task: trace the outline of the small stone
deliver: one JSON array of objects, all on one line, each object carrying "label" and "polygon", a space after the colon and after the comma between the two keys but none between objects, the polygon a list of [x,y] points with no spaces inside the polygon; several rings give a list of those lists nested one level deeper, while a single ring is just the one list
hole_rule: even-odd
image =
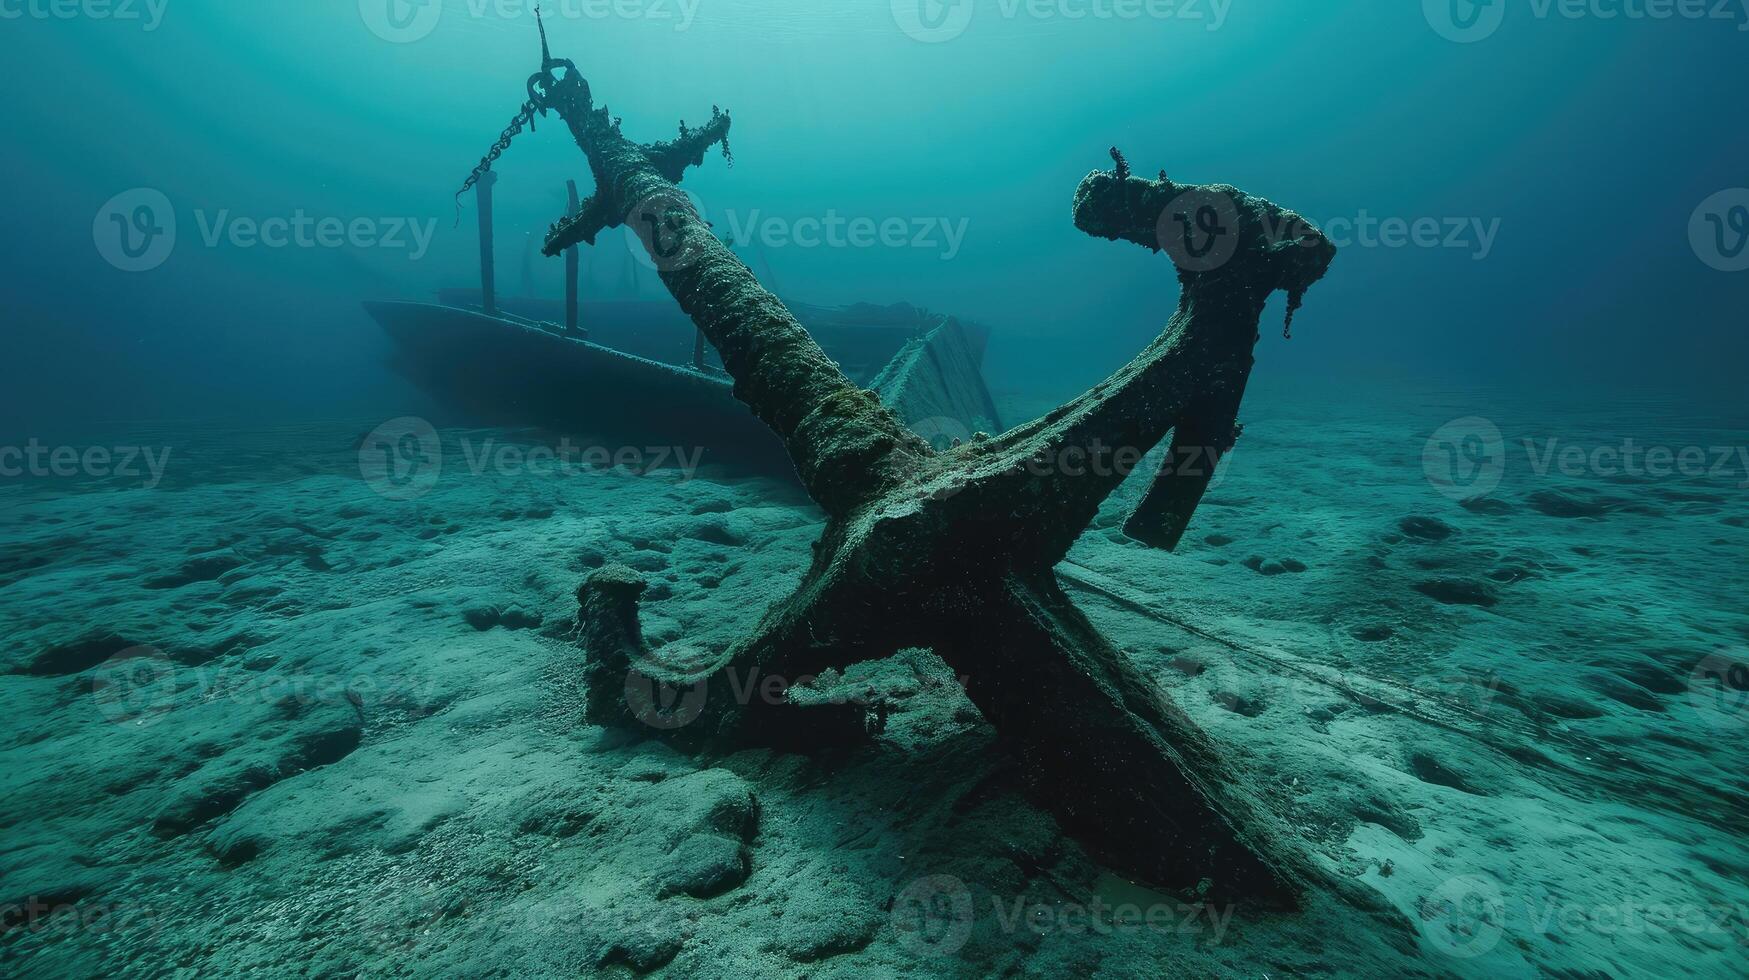
[{"label": "small stone", "polygon": [[1435,518],[1419,516],[1410,516],[1399,521],[1398,526],[1404,535],[1423,541],[1441,541],[1451,536],[1455,531],[1453,527]]},{"label": "small stone", "polygon": [[746,847],[736,840],[712,834],[701,834],[685,840],[670,857],[670,864],[661,874],[662,883],[657,897],[681,893],[697,898],[708,898],[722,894],[739,886],[749,877],[751,870],[751,857]]},{"label": "small stone", "polygon": [[863,948],[871,941],[881,925],[882,917],[873,901],[863,889],[849,882],[834,881],[813,885],[803,885],[792,891],[784,906],[778,930],[778,943],[794,959],[801,962],[811,962]]}]

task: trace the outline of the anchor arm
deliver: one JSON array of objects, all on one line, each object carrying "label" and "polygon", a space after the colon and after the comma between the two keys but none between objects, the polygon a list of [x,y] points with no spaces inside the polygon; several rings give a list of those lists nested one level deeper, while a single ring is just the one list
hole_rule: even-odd
[{"label": "anchor arm", "polygon": [[1095,237],[1127,241],[1155,251],[1165,251],[1175,264],[1188,300],[1193,294],[1242,296],[1260,305],[1276,290],[1288,292],[1288,323],[1302,303],[1305,292],[1325,275],[1336,253],[1336,246],[1311,222],[1297,213],[1224,184],[1193,185],[1175,183],[1162,172],[1157,180],[1133,176],[1118,156],[1119,166],[1112,172],[1094,171],[1084,178],[1074,194],[1073,214],[1076,227]]},{"label": "anchor arm", "polygon": [[[1177,266],[1182,289],[1179,304],[1163,333],[1135,359],[1083,395],[1038,420],[988,441],[960,447],[939,465],[959,481],[954,504],[967,512],[1013,515],[1021,533],[1008,535],[1009,547],[1022,546],[1047,563],[1057,562],[1142,457],[1173,431],[1178,447],[1198,445],[1222,452],[1231,445],[1232,425],[1253,364],[1259,325],[1267,300],[1277,289],[1289,292],[1291,316],[1307,289],[1324,275],[1335,255],[1335,245],[1300,215],[1226,185],[1184,185],[1136,177],[1117,155],[1114,172],[1093,171],[1077,188],[1073,210],[1076,226],[1093,235],[1167,251]],[[1177,478],[1163,473],[1131,522],[1136,538],[1161,546],[1176,542],[1209,481]]]},{"label": "anchor arm", "polygon": [[[711,146],[721,144],[725,157],[730,157],[727,136],[731,121],[730,115],[714,105],[710,122],[698,129],[687,129],[683,123],[679,139],[645,145],[645,155],[667,181],[678,185],[688,167],[702,165],[704,155]],[[551,258],[580,243],[593,244],[600,232],[619,223],[597,195],[591,195],[577,212],[555,222],[549,227],[542,253]]]},{"label": "anchor arm", "polygon": [[[792,601],[774,608],[751,636],[721,652],[712,652],[681,642],[654,651],[645,643],[640,623],[640,601],[647,584],[642,575],[623,565],[611,564],[594,571],[577,589],[579,638],[587,656],[583,673],[586,721],[606,727],[630,727],[688,749],[728,752],[750,744],[797,748],[814,748],[860,741],[881,729],[885,704],[852,701],[815,703],[806,697],[809,681],[823,672],[893,652],[872,653],[853,642],[821,643],[810,616],[795,613],[810,606]],[[805,693],[802,698],[790,698],[791,689]]]},{"label": "anchor arm", "polygon": [[596,238],[609,224],[609,216],[596,195],[592,194],[583,200],[575,212],[553,223],[549,228],[542,247],[543,256],[554,257],[579,244],[594,244]]},{"label": "anchor arm", "polygon": [[1175,425],[1167,454],[1150,487],[1123,526],[1124,533],[1132,539],[1168,551],[1175,550],[1225,455],[1232,449],[1240,430],[1237,415],[1245,384],[1243,378],[1234,386],[1216,391],[1188,407]]}]

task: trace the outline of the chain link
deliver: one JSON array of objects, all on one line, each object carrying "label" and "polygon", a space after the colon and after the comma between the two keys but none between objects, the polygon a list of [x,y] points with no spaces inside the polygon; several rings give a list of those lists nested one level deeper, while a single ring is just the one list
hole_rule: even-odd
[{"label": "chain link", "polygon": [[524,103],[518,114],[504,130],[498,140],[490,149],[456,193],[458,208],[461,195],[472,189],[511,144],[513,139],[522,132],[523,128],[532,122],[537,107],[533,101]]}]

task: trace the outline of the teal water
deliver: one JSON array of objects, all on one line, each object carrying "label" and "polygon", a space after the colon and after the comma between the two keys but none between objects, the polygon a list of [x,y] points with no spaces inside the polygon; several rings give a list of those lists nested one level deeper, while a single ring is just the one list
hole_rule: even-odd
[{"label": "teal water", "polygon": [[[1438,220],[1441,248],[1351,246],[1307,313],[1307,342],[1262,360],[1280,375],[1463,380],[1588,391],[1596,384],[1735,390],[1746,349],[1739,323],[1744,281],[1695,259],[1689,220],[1710,195],[1741,185],[1745,138],[1726,106],[1744,80],[1742,10],[1725,20],[1540,17],[1531,0],[1498,0],[1506,20],[1476,44],[1445,41],[1418,5],[1301,4],[1271,0],[1161,4],[1172,16],[1099,17],[1096,0],[1043,4],[977,0],[956,37],[923,44],[899,30],[890,3],[641,0],[626,6],[550,2],[553,39],[640,139],[664,138],[718,104],[734,112],[737,167],[703,166],[686,181],[720,227],[767,218],[939,219],[964,233],[951,260],[945,247],[768,247],[769,265],[786,292],[808,302],[903,301],[998,322],[1009,341],[992,352],[996,376],[1093,381],[1152,336],[1174,290],[1144,252],[1086,240],[1067,220],[1073,186],[1118,144],[1140,172],[1239,185],[1322,221]],[[4,110],[13,144],[0,173],[16,193],[0,271],[19,315],[8,339],[22,378],[7,407],[52,418],[205,413],[220,406],[382,407],[357,297],[411,295],[474,278],[471,210],[456,229],[450,194],[514,113],[539,55],[529,3],[473,0],[407,5],[409,43],[383,41],[351,3],[168,1],[159,21],[137,0],[139,20],[9,19],[5,43],[20,84]],[[206,248],[200,220],[290,218],[301,210],[312,217],[410,219],[433,228],[428,253],[411,262],[412,248]],[[500,235],[538,234],[563,211],[563,180],[580,176],[577,151],[558,127],[522,138],[501,163]],[[153,276],[118,274],[91,249],[91,218],[114,195],[139,186],[162,190],[180,220],[177,251]],[[34,371],[72,359],[88,373],[76,390]],[[509,251],[503,275],[520,283],[520,252]],[[558,283],[558,263],[538,261],[535,276]],[[1448,221],[1469,229],[1447,248]]]},{"label": "teal water", "polygon": [[[900,694],[887,732],[867,747],[827,758],[754,750],[706,760],[582,724],[575,588],[591,568],[624,561],[650,578],[643,627],[653,645],[726,649],[799,580],[825,518],[790,481],[724,467],[598,465],[557,472],[527,462],[569,437],[540,419],[475,418],[390,369],[395,348],[360,305],[479,284],[475,197],[454,193],[516,111],[540,56],[533,4],[506,0],[0,0],[7,217],[0,234],[0,695],[9,707],[0,729],[0,975],[347,975],[1740,977],[1749,941],[1744,749],[1749,736],[1749,411],[1741,375],[1749,359],[1749,143],[1736,102],[1749,79],[1749,4],[1168,0],[547,0],[543,14],[555,55],[572,58],[633,139],[656,140],[729,109],[733,167],[713,151],[682,185],[765,284],[797,304],[908,303],[989,327],[983,374],[1007,423],[1034,418],[1106,376],[1156,336],[1179,296],[1166,258],[1076,230],[1070,197],[1116,145],[1138,173],[1234,185],[1300,211],[1338,241],[1338,259],[1281,339],[1279,296],[1267,312],[1240,440],[1177,552],[1147,550],[1120,533],[1144,483],[1125,483],[1059,569],[1072,599],[1236,763],[1305,850],[1393,912],[1395,927],[1322,901],[1296,912],[1222,906],[1114,874],[1023,793],[1002,745],[942,662],[918,650],[860,669],[850,682]],[[494,167],[499,294],[552,300],[565,275],[537,246],[589,169],[562,125],[550,119],[519,135]],[[612,229],[580,259],[588,301],[671,304],[633,237]],[[360,466],[373,431],[425,418],[442,472],[405,494]]]}]

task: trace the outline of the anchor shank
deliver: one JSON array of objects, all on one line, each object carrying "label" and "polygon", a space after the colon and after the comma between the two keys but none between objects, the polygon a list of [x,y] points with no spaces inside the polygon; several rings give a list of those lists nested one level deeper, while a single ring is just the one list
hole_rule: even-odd
[{"label": "anchor shank", "polygon": [[[637,231],[664,285],[719,353],[734,383],[734,394],[781,437],[810,496],[832,515],[844,514],[900,482],[907,460],[929,452],[878,400],[855,386],[778,300],[714,234],[691,202],[661,169],[649,149],[626,138],[604,109],[592,109],[584,100],[559,100],[557,106],[597,178],[592,208],[606,228],[628,223]],[[672,163],[678,154],[703,153],[695,143],[654,153],[655,158]],[[727,132],[728,116],[721,113],[710,126],[719,136]]]}]

